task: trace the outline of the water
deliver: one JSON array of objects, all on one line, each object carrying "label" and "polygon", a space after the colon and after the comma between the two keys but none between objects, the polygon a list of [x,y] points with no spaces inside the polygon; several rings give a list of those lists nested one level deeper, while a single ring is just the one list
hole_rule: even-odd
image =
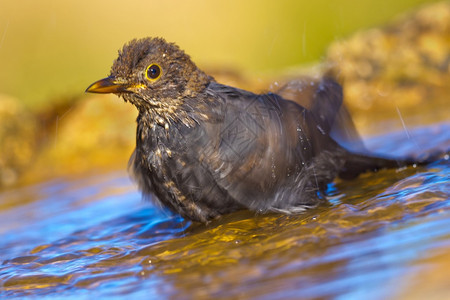
[{"label": "water", "polygon": [[[442,159],[426,166],[365,174],[352,181],[335,181],[328,189],[330,205],[295,216],[275,215],[257,215],[244,211],[228,215],[206,226],[192,223],[143,201],[125,172],[98,175],[85,178],[61,178],[0,193],[0,298],[6,298],[91,299],[95,297],[112,299],[195,298],[245,298],[274,299],[278,298],[367,299],[395,298],[415,293],[421,287],[414,284],[414,275],[419,276],[426,285],[430,281],[420,275],[439,263],[439,256],[450,249],[450,165],[448,160]],[[403,131],[372,138],[367,141],[368,148],[384,153],[401,156],[413,153],[425,153],[450,148],[450,123],[410,129],[406,138]]]}]

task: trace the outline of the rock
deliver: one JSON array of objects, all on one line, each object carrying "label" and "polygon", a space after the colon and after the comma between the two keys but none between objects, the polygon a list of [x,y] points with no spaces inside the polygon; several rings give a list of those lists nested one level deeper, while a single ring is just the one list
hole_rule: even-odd
[{"label": "rock", "polygon": [[36,134],[36,121],[34,116],[23,108],[18,100],[5,95],[0,95],[0,187],[5,186],[9,186],[15,183],[18,179],[20,174],[30,165],[33,160],[37,143]]},{"label": "rock", "polygon": [[115,95],[92,95],[78,99],[69,105],[63,110],[46,117],[47,129],[50,135],[47,144],[43,146],[38,159],[27,175],[28,180],[38,177],[44,178],[59,175],[66,175],[98,170],[126,169],[128,160],[134,148],[135,142],[135,120],[137,113],[133,106],[125,103]]},{"label": "rock", "polygon": [[[422,108],[426,106],[438,111],[440,105],[448,108],[448,96],[450,92],[450,2],[440,2],[422,8],[414,12],[402,16],[387,26],[361,31],[346,39],[332,44],[327,51],[326,61],[330,68],[330,73],[341,80],[344,87],[345,99],[350,110],[358,114],[357,121],[363,128],[369,125],[363,118],[364,112],[380,112],[387,118],[398,118],[398,107],[404,112],[415,111],[420,114],[424,113]],[[441,116],[444,120],[448,109]]]}]

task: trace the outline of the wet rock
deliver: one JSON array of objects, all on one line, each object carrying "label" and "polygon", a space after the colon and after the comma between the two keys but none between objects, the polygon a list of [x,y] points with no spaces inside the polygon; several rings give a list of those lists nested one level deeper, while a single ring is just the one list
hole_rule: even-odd
[{"label": "wet rock", "polygon": [[[387,117],[397,117],[399,106],[403,111],[416,110],[424,106],[430,107],[430,100],[436,105],[431,105],[435,110],[439,110],[438,106],[448,107],[448,96],[450,89],[450,2],[441,2],[424,7],[414,12],[402,16],[386,26],[359,32],[344,40],[332,44],[327,51],[326,61],[330,68],[330,73],[340,79],[344,86],[345,98],[348,105],[353,112],[358,111],[382,112]],[[361,116],[357,121],[363,128],[368,125]],[[441,117],[445,118],[444,112]]]},{"label": "wet rock", "polygon": [[26,178],[44,177],[73,174],[95,170],[126,169],[128,160],[133,150],[135,142],[135,119],[138,113],[132,106],[125,103],[116,96],[95,95],[87,97],[83,97],[67,105],[65,109],[46,116],[46,127],[50,137],[43,147],[39,156]]},{"label": "wet rock", "polygon": [[18,179],[20,174],[29,166],[33,159],[37,142],[36,137],[36,126],[35,117],[24,109],[18,100],[5,95],[0,95],[0,187],[14,184]]}]

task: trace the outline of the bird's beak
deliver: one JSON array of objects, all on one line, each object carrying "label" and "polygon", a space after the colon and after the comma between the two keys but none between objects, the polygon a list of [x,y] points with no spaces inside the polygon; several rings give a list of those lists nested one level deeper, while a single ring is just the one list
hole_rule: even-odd
[{"label": "bird's beak", "polygon": [[116,81],[114,77],[110,76],[97,81],[92,84],[87,88],[85,92],[94,93],[121,93],[132,92],[128,90],[129,86],[129,85]]}]

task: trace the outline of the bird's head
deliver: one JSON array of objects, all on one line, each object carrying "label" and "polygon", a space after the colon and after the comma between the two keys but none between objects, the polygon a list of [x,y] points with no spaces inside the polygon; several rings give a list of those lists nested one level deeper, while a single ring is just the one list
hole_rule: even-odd
[{"label": "bird's head", "polygon": [[131,41],[125,45],[114,62],[109,76],[94,83],[87,88],[85,92],[98,93],[112,93],[117,94],[133,104],[140,110],[172,110],[182,103],[185,97],[195,97],[197,93],[201,92],[212,79],[195,66],[187,54],[173,43],[169,43],[161,38],[144,38]]}]

